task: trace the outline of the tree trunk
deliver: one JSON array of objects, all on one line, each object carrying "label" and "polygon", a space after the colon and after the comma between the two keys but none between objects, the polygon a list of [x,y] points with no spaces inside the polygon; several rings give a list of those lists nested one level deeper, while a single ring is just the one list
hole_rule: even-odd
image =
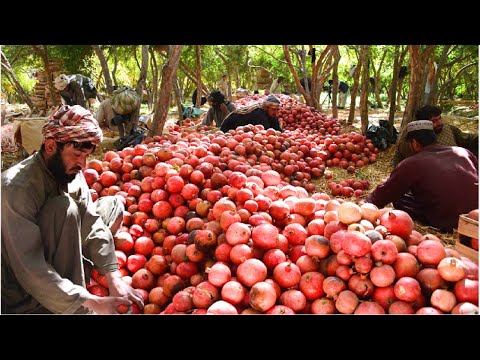
[{"label": "tree trunk", "polygon": [[312,89],[309,88],[308,80],[308,75],[306,67],[306,49],[305,51],[303,44],[302,46],[302,50],[298,50],[296,53],[302,74],[302,76],[305,80],[304,82],[305,88],[305,92],[309,94],[309,95],[313,102],[313,94]]},{"label": "tree trunk", "polygon": [[[50,73],[50,69],[48,57],[47,46],[45,45],[34,45],[33,48],[34,52],[36,52],[41,58],[44,64],[45,71],[47,76],[47,85],[49,89],[49,95],[51,98],[51,103],[55,106],[57,106],[61,104],[61,103],[57,97],[52,94],[54,94],[56,90],[53,85],[51,71]],[[47,105],[48,103],[48,98],[47,100]]]},{"label": "tree trunk", "polygon": [[[149,45],[142,45],[142,59],[140,72],[139,79],[137,83],[136,90],[137,94],[139,95],[141,100],[140,102],[140,106],[135,110],[131,116],[132,122],[131,121],[132,128],[136,128],[138,124],[139,117],[141,105],[143,98],[143,90],[145,85],[148,69],[149,56],[148,49]],[[128,133],[125,134],[128,135]]]},{"label": "tree trunk", "polygon": [[413,120],[416,110],[420,107],[422,98],[424,93],[425,77],[426,75],[425,66],[428,60],[435,49],[435,45],[429,45],[422,51],[419,45],[409,45],[410,63],[410,81],[409,92],[403,118],[402,120],[401,129],[403,131],[407,124]]},{"label": "tree trunk", "polygon": [[11,82],[19,96],[26,102],[31,111],[32,113],[33,111],[35,106],[25,90],[24,90],[14,72],[8,60],[3,52],[4,51],[0,51],[1,55],[1,64],[7,75],[7,79]]},{"label": "tree trunk", "polygon": [[96,54],[99,59],[104,77],[106,86],[106,90],[108,95],[112,95],[113,90],[112,81],[109,70],[107,61],[104,54],[99,45],[91,45],[94,50]]},{"label": "tree trunk", "polygon": [[361,45],[361,51],[360,55],[362,66],[362,73],[361,92],[360,105],[361,127],[361,133],[365,136],[368,125],[368,98],[369,78],[367,60],[369,58],[370,46],[368,45]]},{"label": "tree trunk", "polygon": [[338,118],[337,99],[338,90],[339,84],[338,70],[338,66],[340,59],[341,56],[339,50],[338,45],[333,45],[332,48],[333,56],[334,60],[333,65],[333,74],[332,78],[333,82],[332,91],[332,117],[334,118]]},{"label": "tree trunk", "polygon": [[389,95],[389,100],[390,100],[388,125],[390,134],[392,134],[393,129],[394,125],[395,110],[396,106],[396,89],[398,85],[400,67],[399,64],[399,45],[395,45],[394,56],[394,63],[393,68],[392,79],[390,84]]},{"label": "tree trunk", "polygon": [[405,155],[400,152],[404,150],[398,150],[405,148],[405,137],[407,124],[414,120],[415,113],[422,103],[425,87],[426,65],[435,48],[435,45],[427,45],[423,51],[420,45],[409,45],[410,63],[410,73],[409,92],[400,131],[397,142],[397,149],[393,161],[396,165]]},{"label": "tree trunk", "polygon": [[[396,107],[396,111],[401,111],[401,103],[403,87],[403,82],[405,77],[401,78],[403,79],[399,79],[398,83],[397,94]],[[403,66],[403,63],[406,55],[408,51],[408,46],[404,46],[406,47],[401,50],[401,53],[399,63],[399,67]]]},{"label": "tree trunk", "polygon": [[155,53],[152,47],[149,47],[150,57],[150,62],[152,77],[151,90],[149,98],[149,110],[153,112],[155,111],[155,109],[154,105],[157,97],[158,89],[158,68]]},{"label": "tree trunk", "polygon": [[383,64],[387,51],[387,47],[385,47],[383,51],[382,57],[379,65],[377,69],[376,70],[373,61],[372,62],[374,74],[374,93],[376,101],[378,107],[382,109],[384,108],[380,97],[380,91],[379,93],[380,87],[380,77],[381,71]]},{"label": "tree trunk", "polygon": [[112,51],[114,59],[114,65],[111,74],[112,74],[113,84],[114,86],[118,86],[118,84],[116,76],[117,67],[118,63],[118,59],[116,46],[112,46]]},{"label": "tree trunk", "polygon": [[183,120],[183,114],[180,89],[179,90],[178,82],[178,78],[176,77],[173,83],[173,86],[175,97],[177,107],[178,115],[178,120],[180,124]]},{"label": "tree trunk", "polygon": [[[231,84],[231,80],[232,76],[230,63],[223,53],[218,49],[216,47],[214,50],[215,52],[220,58],[224,63],[225,67],[227,71],[227,90],[226,99],[224,100],[231,101],[233,92],[232,89]],[[235,69],[236,71],[234,78],[236,89],[239,88],[238,69]],[[251,66],[248,63],[248,59],[247,62],[247,66]],[[217,87],[216,83],[215,85],[215,89]]]},{"label": "tree trunk", "polygon": [[[202,89],[202,73],[201,54],[201,50],[200,45],[195,45],[196,61],[196,81],[197,89]],[[197,90],[197,95],[196,102],[197,106],[195,107],[199,108],[201,107],[201,103],[202,91]]]},{"label": "tree trunk", "polygon": [[[292,74],[294,78],[297,88],[304,97],[306,101],[306,105],[313,106],[313,101],[311,97],[309,92],[307,93],[303,87],[301,85],[300,81],[291,61],[288,45],[283,45],[283,47],[285,59]],[[307,79],[305,79],[305,82],[308,83]]]},{"label": "tree trunk", "polygon": [[[359,86],[359,80],[363,64],[362,62],[362,58],[359,54],[359,52],[357,48],[356,47],[357,59],[358,57],[357,65],[354,72],[353,79],[353,84],[351,92],[351,98],[350,107],[349,111],[348,124],[353,124],[354,116],[355,118],[356,102],[357,94]],[[361,54],[361,49],[360,52]]]},{"label": "tree trunk", "polygon": [[312,88],[313,92],[312,99],[315,105],[315,108],[321,111],[322,109],[322,105],[320,102],[320,97],[326,78],[330,73],[333,67],[333,56],[332,45],[328,45],[324,50],[321,55],[319,59],[312,70]]},{"label": "tree trunk", "polygon": [[176,76],[176,70],[179,64],[180,55],[182,51],[183,45],[172,45],[169,50],[168,59],[162,70],[162,78],[160,88],[160,95],[158,98],[151,128],[148,135],[152,137],[155,135],[161,135],[168,115],[169,105],[173,86],[173,82]]},{"label": "tree trunk", "polygon": [[[179,64],[180,69],[195,85],[197,82],[196,77],[196,73],[185,64],[184,63],[180,61]],[[202,86],[201,91],[204,95],[208,95],[210,92],[209,88],[207,87],[205,83],[202,82]]]},{"label": "tree trunk", "polygon": [[444,45],[442,51],[438,64],[437,69],[434,76],[433,81],[432,87],[430,92],[426,99],[425,105],[435,105],[438,101],[437,96],[436,98],[437,93],[438,81],[440,77],[441,70],[442,70],[446,62],[449,49],[450,49],[451,45]]}]

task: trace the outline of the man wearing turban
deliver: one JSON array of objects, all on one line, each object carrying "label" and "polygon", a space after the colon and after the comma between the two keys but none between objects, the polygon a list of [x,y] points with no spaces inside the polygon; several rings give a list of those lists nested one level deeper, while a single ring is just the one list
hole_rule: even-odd
[{"label": "man wearing turban", "polygon": [[226,116],[220,128],[224,133],[231,129],[235,129],[239,126],[244,126],[249,124],[256,125],[263,125],[265,129],[272,128],[279,131],[283,131],[277,118],[277,115],[280,108],[280,101],[275,95],[270,95],[261,103],[255,104],[251,106],[240,108],[233,111]]},{"label": "man wearing turban", "polygon": [[[89,156],[102,139],[102,132],[91,113],[80,106],[65,106],[59,109],[43,127],[43,141],[40,151],[2,173],[1,182],[2,255],[1,298],[2,313],[86,313],[115,314],[119,305],[128,306],[131,312],[134,303],[141,308],[143,304],[141,296],[122,280],[118,272],[118,265],[112,236],[120,228],[123,217],[124,205],[118,196],[104,196],[94,202],[82,171]],[[86,289],[88,262],[93,263],[100,274],[104,274],[108,283],[110,296],[100,297],[89,293]]]},{"label": "man wearing turban", "polygon": [[64,74],[60,74],[54,81],[54,87],[58,90],[66,105],[74,106],[75,104],[84,107],[89,106],[88,99],[95,99],[97,96],[97,90],[94,85],[93,80],[88,77],[78,74],[68,76]]}]

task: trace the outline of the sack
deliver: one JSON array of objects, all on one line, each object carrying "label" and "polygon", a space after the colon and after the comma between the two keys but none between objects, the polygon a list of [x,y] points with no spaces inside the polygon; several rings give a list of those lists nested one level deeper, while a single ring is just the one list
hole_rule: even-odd
[{"label": "sack", "polygon": [[119,151],[125,148],[125,147],[134,146],[139,144],[146,138],[146,134],[147,130],[142,128],[135,128],[137,129],[132,129],[130,135],[123,139],[119,139],[114,142],[117,151]]},{"label": "sack", "polygon": [[379,126],[372,124],[368,124],[366,135],[368,139],[372,140],[373,144],[381,150],[387,149],[390,144],[394,144],[396,141],[398,136],[398,132],[394,126],[393,130],[393,134],[391,136],[388,130],[388,120],[379,120]]},{"label": "sack", "polygon": [[140,106],[141,100],[140,96],[131,88],[126,86],[121,86],[113,92],[112,103],[112,107],[117,114],[123,115],[128,114],[132,112]]}]

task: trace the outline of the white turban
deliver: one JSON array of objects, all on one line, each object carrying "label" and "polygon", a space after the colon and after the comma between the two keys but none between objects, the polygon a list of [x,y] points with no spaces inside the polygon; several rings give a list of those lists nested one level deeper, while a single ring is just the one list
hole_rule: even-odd
[{"label": "white turban", "polygon": [[60,74],[54,81],[54,86],[57,90],[61,91],[64,90],[69,83],[69,78],[64,74]]}]

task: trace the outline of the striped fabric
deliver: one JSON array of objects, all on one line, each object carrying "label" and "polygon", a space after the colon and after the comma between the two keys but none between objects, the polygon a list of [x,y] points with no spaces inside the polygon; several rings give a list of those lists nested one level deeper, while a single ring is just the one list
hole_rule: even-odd
[{"label": "striped fabric", "polygon": [[43,126],[42,131],[44,139],[53,138],[56,142],[64,143],[72,141],[77,142],[90,142],[94,144],[97,144],[103,140],[103,134],[101,128],[91,112],[79,105],[69,106],[70,105],[65,105],[53,114],[51,119]]}]

